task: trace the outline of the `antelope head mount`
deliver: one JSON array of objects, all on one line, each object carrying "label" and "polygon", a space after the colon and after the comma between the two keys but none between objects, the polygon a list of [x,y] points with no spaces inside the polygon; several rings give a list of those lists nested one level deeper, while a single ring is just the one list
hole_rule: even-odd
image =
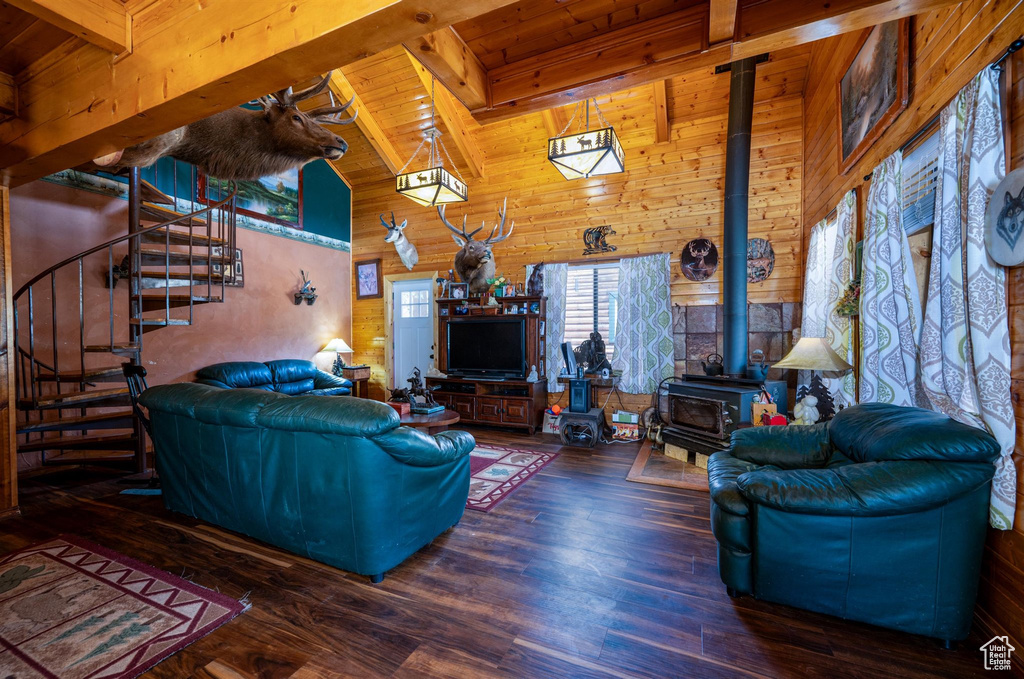
[{"label": "antelope head mount", "polygon": [[392,211],[390,224],[385,220],[383,214],[380,215],[380,221],[387,231],[384,242],[393,243],[398,254],[402,262],[408,270],[412,270],[418,261],[418,252],[414,245],[407,238],[404,234],[404,230],[407,225],[407,220],[403,220],[402,224],[398,225]]},{"label": "antelope head mount", "polygon": [[468,284],[470,294],[484,294],[489,288],[487,278],[493,278],[495,271],[495,263],[493,257],[492,246],[508,238],[514,230],[514,221],[510,224],[507,234],[504,230],[507,213],[507,197],[498,213],[498,223],[492,228],[488,237],[480,242],[472,238],[485,227],[485,221],[477,230],[466,233],[466,217],[464,216],[461,228],[456,228],[446,218],[444,204],[437,207],[438,215],[446,227],[451,231],[453,239],[460,248],[455,257],[454,266],[462,281]]}]

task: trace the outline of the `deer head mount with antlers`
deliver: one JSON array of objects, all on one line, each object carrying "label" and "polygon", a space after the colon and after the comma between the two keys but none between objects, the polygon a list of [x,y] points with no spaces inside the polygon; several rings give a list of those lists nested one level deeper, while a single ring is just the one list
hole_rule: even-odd
[{"label": "deer head mount with antlers", "polygon": [[394,214],[392,211],[390,224],[386,222],[382,213],[379,219],[388,232],[384,242],[393,243],[398,254],[402,262],[408,270],[412,270],[418,261],[418,252],[414,245],[407,238],[404,234],[404,230],[407,225],[407,220],[403,220],[402,225],[397,225]]},{"label": "deer head mount with antlers", "polygon": [[437,207],[438,214],[442,222],[452,233],[453,240],[462,248],[455,254],[454,267],[463,282],[467,283],[471,294],[479,295],[487,292],[490,287],[486,279],[494,277],[495,269],[492,246],[508,238],[514,229],[514,219],[507,233],[503,232],[507,213],[507,197],[499,211],[499,223],[492,228],[489,236],[484,241],[474,241],[472,237],[484,228],[485,222],[477,229],[471,232],[466,232],[466,216],[464,216],[461,229],[457,228],[447,221],[445,214],[445,204]]},{"label": "deer head mount with antlers", "polygon": [[253,100],[262,110],[233,108],[195,122],[139,144],[94,160],[97,165],[108,167],[144,167],[152,164],[162,157],[169,156],[195,165],[206,174],[223,180],[252,180],[298,168],[316,159],[339,160],[347,150],[348,143],[323,126],[330,124],[344,125],[356,121],[357,114],[347,118],[339,118],[352,104],[354,99],[337,106],[331,93],[331,105],[304,112],[297,109],[297,104],[328,89],[331,76],[330,71],[317,84],[295,93],[292,87]]}]

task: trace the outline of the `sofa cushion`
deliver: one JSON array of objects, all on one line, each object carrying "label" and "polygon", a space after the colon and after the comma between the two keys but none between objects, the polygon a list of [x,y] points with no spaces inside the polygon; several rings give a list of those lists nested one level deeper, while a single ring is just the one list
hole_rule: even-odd
[{"label": "sofa cushion", "polygon": [[868,403],[850,407],[839,412],[829,423],[829,437],[833,445],[855,462],[869,462],[889,460],[941,460],[971,462],[992,462],[999,456],[999,446],[993,437],[985,431],[953,420],[945,415],[929,410],[876,403]]},{"label": "sofa cushion", "polygon": [[304,395],[274,401],[261,410],[256,423],[265,428],[320,433],[334,433],[352,436],[373,437],[400,427],[400,417],[394,409],[380,402],[348,397],[326,398]]},{"label": "sofa cushion", "polygon": [[257,427],[257,415],[268,404],[281,399],[288,399],[287,395],[259,389],[219,389],[210,387],[210,391],[195,404],[195,418],[203,423],[243,427]]},{"label": "sofa cushion", "polygon": [[202,368],[197,373],[197,378],[206,383],[212,383],[212,386],[222,386],[228,388],[258,388],[271,389],[274,381],[271,369],[264,363],[245,361],[246,362],[224,362]]},{"label": "sofa cushion", "polygon": [[313,391],[315,387],[313,378],[307,378],[294,381],[276,382],[274,390],[282,394],[293,395],[306,394]]},{"label": "sofa cushion", "polygon": [[266,365],[273,377],[273,382],[279,386],[290,383],[301,383],[309,380],[309,386],[307,390],[313,389],[312,381],[317,374],[318,370],[312,361],[293,359],[267,361]]}]

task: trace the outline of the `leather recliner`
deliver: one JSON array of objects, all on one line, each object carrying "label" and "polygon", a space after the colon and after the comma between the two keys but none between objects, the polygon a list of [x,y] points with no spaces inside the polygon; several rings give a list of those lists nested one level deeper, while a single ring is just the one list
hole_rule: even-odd
[{"label": "leather recliner", "polygon": [[470,457],[475,441],[468,432],[448,431],[432,436],[401,425],[396,411],[383,403],[349,397],[292,396],[260,389],[221,389],[192,382],[151,387],[138,400],[147,408],[166,507],[334,566],[371,577],[374,582],[461,519],[469,493]]},{"label": "leather recliner", "polygon": [[720,575],[731,596],[750,594],[756,598],[950,641],[966,639],[972,621],[987,525],[990,489],[999,445],[989,433],[927,410],[872,403],[842,409],[830,422],[811,426],[759,427],[735,431],[729,450],[713,454],[708,462],[712,529],[717,540]]},{"label": "leather recliner", "polygon": [[352,384],[348,379],[336,376],[318,369],[312,361],[296,359],[285,359],[266,362],[224,362],[202,368],[197,373],[197,382],[220,388],[251,388],[277,392],[289,395],[346,395],[350,393]]}]

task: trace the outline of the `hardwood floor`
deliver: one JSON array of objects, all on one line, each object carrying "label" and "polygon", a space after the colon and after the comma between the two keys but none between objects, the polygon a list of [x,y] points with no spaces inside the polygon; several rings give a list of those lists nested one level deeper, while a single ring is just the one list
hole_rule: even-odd
[{"label": "hardwood floor", "polygon": [[934,641],[753,600],[728,598],[718,577],[707,494],[625,482],[639,445],[620,444],[589,451],[539,443],[524,435],[473,428],[479,441],[561,452],[557,459],[487,515],[468,510],[460,523],[372,586],[367,578],[343,572],[164,510],[158,497],[118,495],[122,488],[108,473],[75,471],[26,479],[22,487],[23,516],[0,523],[0,553],[63,533],[76,534],[235,598],[248,596],[253,608],[153,669],[146,677],[207,679],[357,677],[959,677],[984,675],[976,633],[956,651],[942,651]]}]

